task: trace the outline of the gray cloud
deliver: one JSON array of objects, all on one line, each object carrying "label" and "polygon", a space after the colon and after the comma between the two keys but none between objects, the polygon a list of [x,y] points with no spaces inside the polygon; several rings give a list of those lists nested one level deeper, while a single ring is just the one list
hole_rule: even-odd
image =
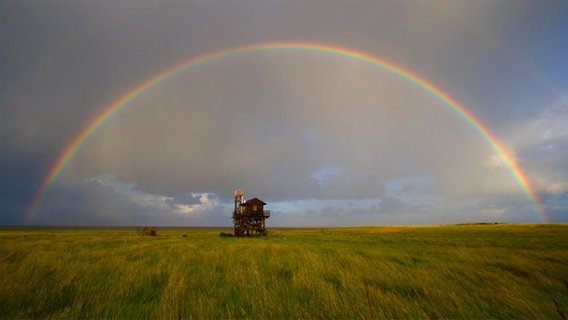
[{"label": "gray cloud", "polygon": [[[257,65],[254,53],[235,66],[232,58],[212,70],[204,66],[174,79],[181,84],[169,88],[167,83],[147,93],[110,121],[84,148],[74,164],[78,175],[98,175],[110,173],[126,181],[138,181],[142,187],[148,186],[206,191],[229,185],[250,184],[249,188],[266,191],[268,197],[287,198],[325,196],[333,198],[352,198],[376,196],[384,179],[430,171],[438,177],[439,183],[454,184],[456,175],[475,184],[474,177],[467,177],[473,166],[478,166],[492,153],[476,133],[439,101],[416,86],[383,71],[332,57],[309,56],[273,58],[265,57],[266,64]],[[325,166],[339,166],[345,170],[331,177],[325,186],[318,184],[312,175]],[[295,72],[280,73],[280,62],[293,69],[295,59],[305,67]],[[306,141],[302,135],[309,130],[317,139]],[[211,75],[217,68],[223,70],[217,76]],[[248,82],[238,81],[247,76]],[[157,188],[151,192],[163,192]]]},{"label": "gray cloud", "polygon": [[[244,187],[248,194],[272,201],[279,209],[273,220],[281,224],[320,224],[319,217],[330,217],[329,224],[420,223],[500,218],[509,221],[532,221],[535,215],[525,195],[485,141],[466,122],[434,96],[397,75],[348,58],[311,52],[278,50],[235,55],[196,66],[160,83],[129,103],[84,144],[46,196],[35,223],[68,224],[224,224],[230,212],[232,188]],[[40,184],[64,147],[101,111],[132,88],[167,68],[203,53],[264,41],[299,40],[334,44],[375,54],[411,70],[438,86],[469,108],[511,150],[537,188],[555,221],[566,221],[566,152],[565,111],[554,96],[565,83],[566,60],[559,54],[568,44],[558,33],[566,24],[564,3],[552,2],[537,6],[529,0],[510,3],[459,1],[408,1],[304,2],[226,1],[152,3],[146,2],[7,1],[0,4],[0,37],[7,46],[0,54],[0,120],[2,224],[18,223]],[[177,213],[193,208],[202,213],[196,217]],[[394,192],[388,183],[409,181]]]}]

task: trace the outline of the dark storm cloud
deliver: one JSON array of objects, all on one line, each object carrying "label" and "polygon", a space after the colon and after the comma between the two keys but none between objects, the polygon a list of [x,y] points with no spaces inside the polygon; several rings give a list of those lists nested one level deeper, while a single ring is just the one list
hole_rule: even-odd
[{"label": "dark storm cloud", "polygon": [[[332,224],[368,224],[454,221],[451,215],[493,217],[499,214],[513,222],[534,219],[525,196],[486,142],[437,99],[396,76],[349,59],[301,53],[295,55],[273,52],[232,57],[194,68],[156,87],[132,102],[85,143],[46,196],[35,222],[50,224],[125,224],[166,223],[224,224],[230,212],[232,188],[242,187],[259,197],[278,203],[295,203],[306,207],[282,210],[281,224],[305,223],[317,226],[319,214],[333,216]],[[565,219],[566,203],[566,134],[561,129],[566,113],[551,115],[550,88],[565,88],[567,64],[562,53],[568,41],[560,35],[566,24],[565,3],[556,1],[537,6],[535,2],[412,1],[298,2],[250,1],[149,2],[131,1],[5,1],[0,4],[0,70],[1,223],[19,223],[29,203],[64,147],[104,108],[141,82],[187,59],[208,52],[259,42],[291,39],[335,44],[376,54],[421,75],[463,103],[495,133],[518,160],[545,199],[556,222]],[[418,177],[433,177],[433,183],[426,188],[414,181],[400,188],[401,194],[389,194],[388,183]],[[508,213],[516,210],[523,211],[522,219]],[[436,196],[440,203],[425,201]],[[485,199],[472,206],[472,199]]]},{"label": "dark storm cloud", "polygon": [[214,194],[192,194],[185,197],[177,198],[144,193],[136,189],[136,185],[120,183],[111,177],[105,177],[101,179],[88,179],[67,184],[58,184],[51,189],[48,195],[51,201],[46,201],[42,209],[43,214],[39,215],[35,222],[39,224],[64,225],[175,225],[183,224],[200,225],[228,225],[230,221],[230,216],[223,204],[219,203]]}]

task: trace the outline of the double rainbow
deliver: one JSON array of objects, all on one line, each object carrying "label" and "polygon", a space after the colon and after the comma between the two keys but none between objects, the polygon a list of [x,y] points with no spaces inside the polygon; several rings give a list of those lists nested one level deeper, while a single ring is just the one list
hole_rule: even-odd
[{"label": "double rainbow", "polygon": [[323,44],[303,42],[269,42],[232,48],[205,54],[185,61],[152,77],[134,88],[106,108],[95,118],[76,136],[70,141],[52,166],[33,199],[26,214],[24,223],[28,224],[32,222],[49,188],[59,176],[68,163],[74,156],[85,142],[110,118],[143,92],[151,88],[162,81],[195,65],[233,55],[249,52],[275,50],[286,50],[309,51],[347,57],[387,70],[417,85],[435,96],[459,115],[484,139],[499,156],[530,201],[543,221],[547,221],[544,209],[539,200],[536,193],[525,174],[498,140],[482,123],[461,104],[433,84],[403,68],[383,59],[368,54],[363,52],[337,46]]}]

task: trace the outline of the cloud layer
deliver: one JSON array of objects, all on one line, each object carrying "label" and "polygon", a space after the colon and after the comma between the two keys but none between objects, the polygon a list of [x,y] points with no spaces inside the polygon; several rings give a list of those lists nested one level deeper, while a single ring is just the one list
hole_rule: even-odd
[{"label": "cloud layer", "polygon": [[[189,68],[157,84],[131,101],[85,142],[46,195],[33,223],[43,224],[165,224],[230,225],[233,189],[242,186],[250,197],[257,196],[271,205],[275,225],[417,224],[477,221],[541,222],[541,218],[496,153],[467,122],[431,93],[389,71],[345,57],[309,51],[266,50],[225,57]],[[3,3],[0,37],[12,45],[0,55],[3,76],[0,103],[2,224],[19,224],[45,176],[64,147],[105,108],[135,86],[182,61],[212,51],[266,41],[297,40],[328,43],[364,51],[401,65],[435,84],[464,105],[496,135],[521,165],[543,202],[552,221],[568,221],[568,144],[566,91],[568,65],[562,54],[568,43],[558,32],[566,27],[565,4],[555,1],[536,7],[531,1],[512,4],[459,1],[424,3],[420,1],[336,3],[324,6],[316,1],[285,3],[247,1],[232,3],[214,1],[191,3],[168,2],[163,5],[127,1],[118,3],[60,1],[45,3],[23,1]]]}]

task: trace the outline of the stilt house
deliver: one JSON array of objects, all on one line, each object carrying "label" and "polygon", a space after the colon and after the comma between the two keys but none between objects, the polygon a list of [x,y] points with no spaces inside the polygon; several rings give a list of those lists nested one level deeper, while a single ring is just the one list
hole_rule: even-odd
[{"label": "stilt house", "polygon": [[233,214],[234,232],[235,236],[258,236],[256,235],[266,236],[267,232],[265,223],[265,219],[270,217],[270,210],[263,210],[266,203],[259,199],[255,198],[248,200],[243,200],[244,190],[240,189],[236,189],[234,193],[235,201],[235,205]]}]

